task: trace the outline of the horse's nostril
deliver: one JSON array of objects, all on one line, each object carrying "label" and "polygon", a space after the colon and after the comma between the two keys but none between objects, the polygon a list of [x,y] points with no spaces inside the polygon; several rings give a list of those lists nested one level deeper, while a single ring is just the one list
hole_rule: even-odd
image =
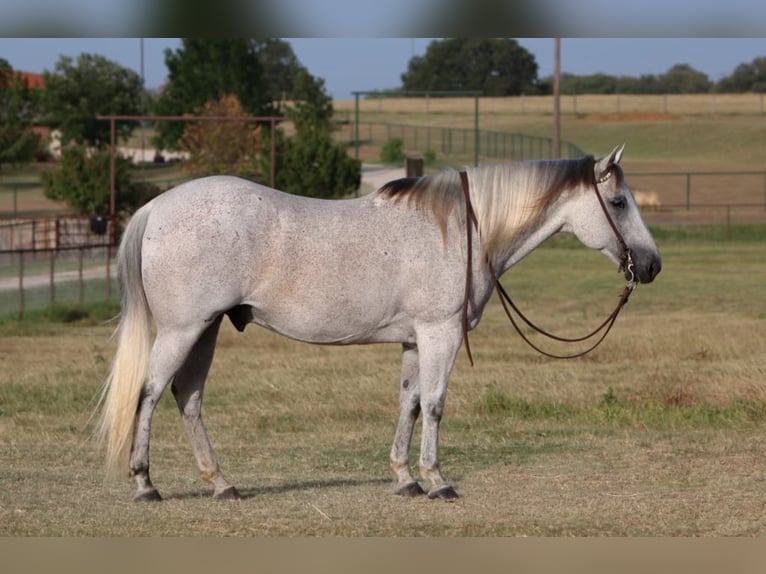
[{"label": "horse's nostril", "polygon": [[651,262],[648,269],[649,275],[649,281],[652,281],[658,275],[661,270],[661,262]]}]

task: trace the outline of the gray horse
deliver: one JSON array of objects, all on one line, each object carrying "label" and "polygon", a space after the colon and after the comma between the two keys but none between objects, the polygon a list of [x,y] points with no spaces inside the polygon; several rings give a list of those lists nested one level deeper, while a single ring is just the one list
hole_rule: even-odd
[{"label": "gray horse", "polygon": [[[251,322],[300,341],[319,344],[398,343],[402,345],[400,412],[390,457],[397,494],[409,496],[425,493],[410,472],[409,453],[414,424],[423,416],[419,469],[429,497],[451,500],[459,496],[441,473],[438,457],[438,439],[448,380],[465,332],[476,327],[493,289],[492,273],[502,274],[557,231],[572,232],[587,247],[599,250],[622,267],[629,249],[631,280],[650,283],[661,269],[660,254],[622,177],[620,147],[604,158],[511,163],[466,169],[465,176],[453,171],[423,178],[397,180],[368,195],[350,200],[322,200],[297,197],[235,177],[218,176],[192,180],[164,193],[137,211],[124,232],[117,263],[122,293],[122,310],[116,355],[101,398],[101,418],[98,433],[107,444],[107,468],[113,473],[128,471],[137,483],[136,500],[161,500],[149,477],[149,448],[152,414],[165,388],[171,383],[203,479],[214,485],[214,498],[236,498],[240,495],[222,474],[201,418],[203,387],[213,358],[216,339],[224,314],[240,332]],[[156,338],[151,338],[152,317],[156,326]]]}]

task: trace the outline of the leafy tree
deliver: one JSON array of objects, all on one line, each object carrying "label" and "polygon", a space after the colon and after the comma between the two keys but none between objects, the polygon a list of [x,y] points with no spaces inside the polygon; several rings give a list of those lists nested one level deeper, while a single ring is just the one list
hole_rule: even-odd
[{"label": "leafy tree", "polygon": [[36,92],[27,88],[23,81],[13,70],[6,60],[0,58],[0,171],[3,164],[20,165],[28,163],[33,159],[40,148],[40,137],[32,129],[36,111]]},{"label": "leafy tree", "polygon": [[[180,49],[174,51],[167,49],[165,53],[165,62],[168,69],[168,82],[154,106],[155,113],[159,115],[181,115],[200,108],[207,102],[218,100],[227,95],[236,96],[244,111],[254,115],[266,115],[272,112],[271,97],[264,83],[264,72],[256,47],[246,39],[240,38],[217,39],[209,38],[184,38]],[[158,136],[155,142],[159,148],[174,148],[185,129],[181,122],[162,122],[157,125]]]},{"label": "leafy tree", "polygon": [[615,77],[600,73],[588,75],[576,75],[562,72],[561,77],[560,89],[562,94],[611,94],[616,92],[616,79]]},{"label": "leafy tree", "polygon": [[[76,62],[70,57],[62,56],[57,63],[53,72],[45,71],[43,75],[45,87],[41,95],[41,107],[47,124],[61,131],[62,145],[71,141],[98,148],[108,147],[110,140],[110,122],[95,119],[97,115],[118,114],[138,114],[141,110],[142,87],[140,77],[135,72],[101,56],[84,53],[79,55]],[[135,127],[135,123],[117,123],[118,137],[128,137]]]},{"label": "leafy tree", "polygon": [[[295,124],[295,135],[288,139],[281,130],[268,136],[277,138],[276,145],[277,149],[275,171],[277,188],[299,195],[325,197],[342,197],[358,189],[361,179],[361,162],[348,156],[346,148],[334,142],[332,136],[332,105],[330,97],[325,93],[323,80],[314,80],[308,73],[301,73],[296,77],[295,94],[303,94],[305,98],[297,101],[285,111]],[[265,173],[271,168],[266,160],[269,155],[264,153]]]},{"label": "leafy tree", "polygon": [[298,93],[306,87],[301,76],[309,75],[306,68],[301,64],[294,53],[290,44],[278,38],[259,38],[250,40],[251,47],[257,55],[263,73],[263,85],[269,101],[274,102],[286,99],[287,100],[302,99],[306,95]]},{"label": "leafy tree", "polygon": [[716,86],[716,91],[724,93],[735,93],[752,92],[761,93],[766,92],[766,57],[757,57],[750,64],[745,63],[738,65],[735,69],[732,74],[721,79]]},{"label": "leafy tree", "polygon": [[[196,176],[225,173],[256,178],[259,174],[259,157],[261,150],[261,128],[254,123],[242,121],[203,121],[187,124],[179,146],[190,153],[190,158],[183,166]],[[207,103],[198,110],[199,115],[234,117],[252,116],[244,112],[236,96],[229,95]]]},{"label": "leafy tree", "polygon": [[380,157],[382,162],[386,164],[400,164],[405,161],[404,144],[402,138],[393,138],[386,141],[382,147]]},{"label": "leafy tree", "polygon": [[642,75],[638,77],[620,76],[615,79],[615,89],[616,93],[625,94],[658,94],[663,92],[660,86],[660,78],[652,74],[647,75]]},{"label": "leafy tree", "polygon": [[[561,94],[649,94],[684,93],[704,93],[710,91],[711,83],[705,74],[696,70],[685,64],[679,64],[670,68],[665,74],[658,76],[650,74],[637,77],[625,76],[612,76],[601,73],[580,76],[572,74],[562,73],[561,78]],[[548,83],[547,77],[544,82]]]},{"label": "leafy tree", "polygon": [[292,138],[279,137],[277,144],[276,187],[293,194],[326,198],[346,196],[358,189],[361,181],[361,162],[348,156],[345,147],[334,143],[329,137],[323,137],[316,132],[305,132]]},{"label": "leafy tree", "polygon": [[663,75],[659,79],[659,93],[672,94],[677,94],[706,93],[710,91],[712,84],[707,75],[701,72],[696,70],[687,64],[678,64],[673,66]]},{"label": "leafy tree", "polygon": [[[178,115],[201,109],[207,101],[219,101],[226,96],[237,96],[243,114],[269,115],[280,109],[276,101],[284,97],[291,101],[284,112],[294,123],[295,135],[288,138],[281,128],[272,133],[264,127],[260,129],[263,141],[258,170],[251,175],[263,181],[271,172],[270,157],[270,143],[275,137],[277,187],[303,195],[321,194],[325,196],[342,195],[358,187],[361,169],[358,161],[349,159],[345,149],[332,141],[332,100],[326,93],[323,80],[313,77],[298,61],[288,44],[279,39],[184,39],[181,50],[165,52],[169,73],[168,84],[154,107],[156,114]],[[159,136],[155,142],[158,147],[176,147],[185,129],[180,123],[163,122],[158,125]],[[252,154],[242,148],[241,153]]]},{"label": "leafy tree", "polygon": [[[62,148],[62,157],[58,168],[41,173],[45,196],[54,200],[65,201],[75,213],[87,215],[108,215],[110,207],[110,151],[105,149],[90,152],[82,145],[71,145]],[[158,188],[150,184],[132,182],[129,170],[132,162],[119,154],[116,158],[116,211],[131,213],[159,192]]]},{"label": "leafy tree", "polygon": [[408,64],[408,69],[401,77],[403,90],[481,90],[485,96],[504,96],[519,95],[523,93],[537,93],[537,77],[538,67],[533,55],[512,39],[478,38],[453,38],[430,42],[425,55],[413,57]]}]

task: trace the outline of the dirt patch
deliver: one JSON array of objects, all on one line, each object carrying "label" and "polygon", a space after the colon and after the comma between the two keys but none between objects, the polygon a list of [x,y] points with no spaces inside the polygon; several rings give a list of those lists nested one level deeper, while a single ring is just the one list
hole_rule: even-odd
[{"label": "dirt patch", "polygon": [[680,120],[681,116],[676,114],[657,112],[627,112],[623,113],[589,114],[581,118],[583,121],[605,122],[618,122],[641,121],[665,121]]}]

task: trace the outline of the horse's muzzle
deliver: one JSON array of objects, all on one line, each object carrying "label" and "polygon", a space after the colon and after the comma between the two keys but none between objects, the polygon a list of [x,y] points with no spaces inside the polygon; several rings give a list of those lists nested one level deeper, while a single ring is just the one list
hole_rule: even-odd
[{"label": "horse's muzzle", "polygon": [[628,280],[634,279],[641,283],[651,283],[660,272],[662,268],[661,257],[657,254],[646,252],[634,252],[632,254],[633,263],[632,274],[628,268],[624,269],[625,273],[625,278]]}]

